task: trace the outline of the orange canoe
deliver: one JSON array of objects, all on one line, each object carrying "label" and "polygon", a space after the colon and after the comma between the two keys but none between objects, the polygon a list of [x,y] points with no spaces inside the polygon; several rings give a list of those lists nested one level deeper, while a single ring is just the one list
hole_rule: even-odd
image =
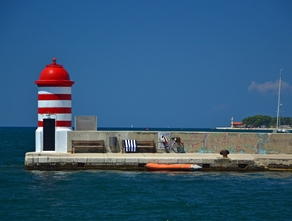
[{"label": "orange canoe", "polygon": [[167,164],[151,163],[147,163],[146,166],[147,169],[150,170],[154,171],[155,170],[164,170],[181,171],[187,171],[198,170],[202,168],[202,167],[196,164]]}]

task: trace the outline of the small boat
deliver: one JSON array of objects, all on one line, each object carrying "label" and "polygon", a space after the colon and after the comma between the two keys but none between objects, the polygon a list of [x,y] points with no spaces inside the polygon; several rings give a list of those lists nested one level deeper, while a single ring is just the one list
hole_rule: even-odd
[{"label": "small boat", "polygon": [[173,171],[189,171],[198,170],[202,168],[202,167],[196,164],[169,164],[151,163],[152,162],[146,164],[146,166],[147,170],[156,171],[170,170]]}]

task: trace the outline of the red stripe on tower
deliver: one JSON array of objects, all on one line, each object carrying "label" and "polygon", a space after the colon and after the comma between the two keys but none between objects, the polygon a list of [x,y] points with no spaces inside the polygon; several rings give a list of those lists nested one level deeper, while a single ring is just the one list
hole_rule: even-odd
[{"label": "red stripe on tower", "polygon": [[71,107],[69,108],[64,108],[60,107],[60,108],[53,107],[51,108],[38,108],[38,113],[41,114],[49,114],[47,113],[54,114],[66,114],[70,113],[71,115]]},{"label": "red stripe on tower", "polygon": [[71,100],[71,94],[38,94],[38,100]]},{"label": "red stripe on tower", "polygon": [[[71,121],[56,121],[56,127],[71,127]],[[43,127],[43,121],[38,121],[38,127]]]}]

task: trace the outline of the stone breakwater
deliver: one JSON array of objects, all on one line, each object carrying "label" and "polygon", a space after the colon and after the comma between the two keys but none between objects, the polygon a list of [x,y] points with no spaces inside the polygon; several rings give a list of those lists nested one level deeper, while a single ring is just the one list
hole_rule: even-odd
[{"label": "stone breakwater", "polygon": [[[67,142],[67,152],[62,153],[54,152],[28,152],[25,156],[25,169],[30,170],[77,170],[96,169],[119,170],[146,170],[145,166],[148,162],[167,163],[175,164],[178,163],[184,163],[197,164],[201,166],[203,171],[249,171],[282,170],[292,170],[292,134],[254,133],[242,133],[228,132],[224,133],[196,132],[172,132],[168,134],[171,137],[180,137],[186,151],[186,153],[165,153],[164,148],[161,148],[160,131],[68,131]],[[123,146],[123,139],[134,139],[140,141],[154,141],[155,153],[146,152],[138,153],[124,153]],[[72,148],[73,141],[87,141],[90,140],[96,140],[103,141],[104,145],[104,153],[73,153]],[[228,150],[230,154],[226,158],[219,154],[223,150]],[[114,145],[110,140],[115,137]]]},{"label": "stone breakwater", "polygon": [[30,170],[83,170],[94,169],[117,170],[146,170],[145,166],[148,162],[167,163],[173,164],[180,163],[184,163],[197,164],[201,166],[203,171],[251,171],[292,170],[292,155],[284,154],[271,154],[267,155],[257,154],[229,154],[227,159],[218,154],[206,153],[188,153],[184,154],[168,153],[155,154],[149,153],[129,153],[123,154],[103,153],[93,153],[89,154],[85,153],[81,154],[59,153],[42,153],[28,152],[25,157],[25,169]]}]

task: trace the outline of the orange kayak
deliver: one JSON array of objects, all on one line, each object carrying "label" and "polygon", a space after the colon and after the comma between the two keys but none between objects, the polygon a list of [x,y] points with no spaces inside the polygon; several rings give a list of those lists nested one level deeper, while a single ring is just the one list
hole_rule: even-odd
[{"label": "orange kayak", "polygon": [[196,164],[167,164],[151,163],[147,163],[146,166],[147,169],[150,170],[154,171],[155,170],[164,170],[181,171],[187,171],[198,170],[202,168],[202,167]]}]

